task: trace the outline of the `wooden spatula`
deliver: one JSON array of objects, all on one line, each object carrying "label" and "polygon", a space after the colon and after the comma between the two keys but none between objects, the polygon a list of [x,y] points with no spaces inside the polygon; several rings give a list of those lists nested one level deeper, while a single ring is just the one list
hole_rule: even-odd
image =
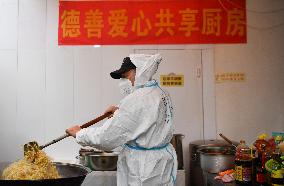
[{"label": "wooden spatula", "polygon": [[[27,152],[35,152],[44,148],[60,141],[65,138],[70,136],[69,134],[65,134],[57,138],[46,144],[39,146],[37,142],[35,141],[30,142],[24,145],[24,154],[25,156],[29,153]],[[113,113],[106,113],[80,126],[82,128],[86,128],[106,118],[110,116]]]}]

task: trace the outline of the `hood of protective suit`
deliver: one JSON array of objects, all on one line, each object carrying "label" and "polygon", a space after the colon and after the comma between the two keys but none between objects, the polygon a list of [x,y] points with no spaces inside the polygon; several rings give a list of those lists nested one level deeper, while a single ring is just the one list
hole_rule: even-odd
[{"label": "hood of protective suit", "polygon": [[129,56],[132,62],[136,67],[136,73],[134,86],[139,86],[143,85],[152,79],[153,75],[157,72],[158,67],[162,59],[161,55],[159,54],[152,55],[148,54],[130,54]]}]

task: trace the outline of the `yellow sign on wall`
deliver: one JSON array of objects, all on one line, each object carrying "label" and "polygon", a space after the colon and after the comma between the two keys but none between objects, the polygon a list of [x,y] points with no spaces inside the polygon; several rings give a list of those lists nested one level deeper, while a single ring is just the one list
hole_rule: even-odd
[{"label": "yellow sign on wall", "polygon": [[230,72],[228,73],[218,73],[215,75],[215,79],[216,83],[227,82],[244,82],[245,80],[245,75],[244,73],[236,72]]},{"label": "yellow sign on wall", "polygon": [[180,75],[170,74],[168,75],[160,75],[160,82],[161,86],[172,86],[179,87],[184,86],[184,75]]}]

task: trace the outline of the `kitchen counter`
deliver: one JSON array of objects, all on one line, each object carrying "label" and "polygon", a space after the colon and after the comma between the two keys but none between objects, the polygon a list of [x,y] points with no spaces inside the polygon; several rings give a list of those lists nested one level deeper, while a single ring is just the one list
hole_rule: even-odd
[{"label": "kitchen counter", "polygon": [[[242,186],[244,185],[237,184],[234,182],[228,183],[224,183],[220,180],[214,180],[214,177],[218,175],[216,174],[207,173],[206,176],[206,178],[205,178],[207,181],[207,186]],[[282,181],[280,177],[280,180],[277,180],[282,183],[278,183],[281,185],[283,183],[283,179]],[[254,183],[252,184],[250,185],[252,186],[256,186],[256,184]],[[271,185],[270,183],[269,185]]]},{"label": "kitchen counter", "polygon": [[[81,186],[115,186],[117,185],[116,172],[117,171],[93,171],[87,175],[84,181]],[[177,186],[185,186],[185,170],[178,170],[177,174],[176,185]]]}]

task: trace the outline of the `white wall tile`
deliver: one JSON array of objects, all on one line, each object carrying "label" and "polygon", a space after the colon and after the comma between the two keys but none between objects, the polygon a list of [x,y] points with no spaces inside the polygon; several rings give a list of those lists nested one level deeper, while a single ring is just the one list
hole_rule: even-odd
[{"label": "white wall tile", "polygon": [[58,10],[59,5],[59,1],[57,0],[47,0],[47,14],[46,31],[46,40],[47,46],[52,47],[57,47],[58,45],[58,35],[57,37],[58,31],[58,26],[59,8]]},{"label": "white wall tile", "polygon": [[32,49],[45,49],[46,45],[46,0],[20,0],[19,3],[19,48]]},{"label": "white wall tile", "polygon": [[17,47],[17,39],[18,17],[18,1],[16,0],[0,0],[0,42],[0,49],[16,49]]},{"label": "white wall tile", "polygon": [[76,123],[81,124],[88,122],[90,120],[95,118],[103,113],[102,106],[102,69],[101,53],[102,49],[101,48],[87,47],[83,47],[75,49],[74,82],[74,96],[75,102],[74,109],[75,119]]},{"label": "white wall tile", "polygon": [[[65,129],[69,127],[74,124],[74,52],[72,48],[61,48],[47,48],[46,75],[46,106],[45,129],[46,135],[45,142],[49,142],[65,133]],[[77,145],[73,139],[69,138],[56,144],[46,148],[46,152],[52,157],[62,158],[71,157],[75,155],[78,150]]]},{"label": "white wall tile", "polygon": [[17,102],[18,108],[17,121],[17,125],[19,128],[23,128],[26,130],[21,130],[21,136],[25,141],[21,143],[26,143],[34,140],[40,142],[44,141],[44,136],[45,96],[45,58],[45,50],[19,50],[18,57],[18,81]]},{"label": "white wall tile", "polygon": [[1,161],[10,161],[14,159],[19,158],[21,153],[22,153],[20,145],[22,141],[18,134],[22,132],[16,124],[17,114],[17,55],[16,51],[4,51],[0,50],[0,85],[1,89],[0,94],[0,124],[1,128],[0,133],[0,145],[1,149],[0,153]]}]

